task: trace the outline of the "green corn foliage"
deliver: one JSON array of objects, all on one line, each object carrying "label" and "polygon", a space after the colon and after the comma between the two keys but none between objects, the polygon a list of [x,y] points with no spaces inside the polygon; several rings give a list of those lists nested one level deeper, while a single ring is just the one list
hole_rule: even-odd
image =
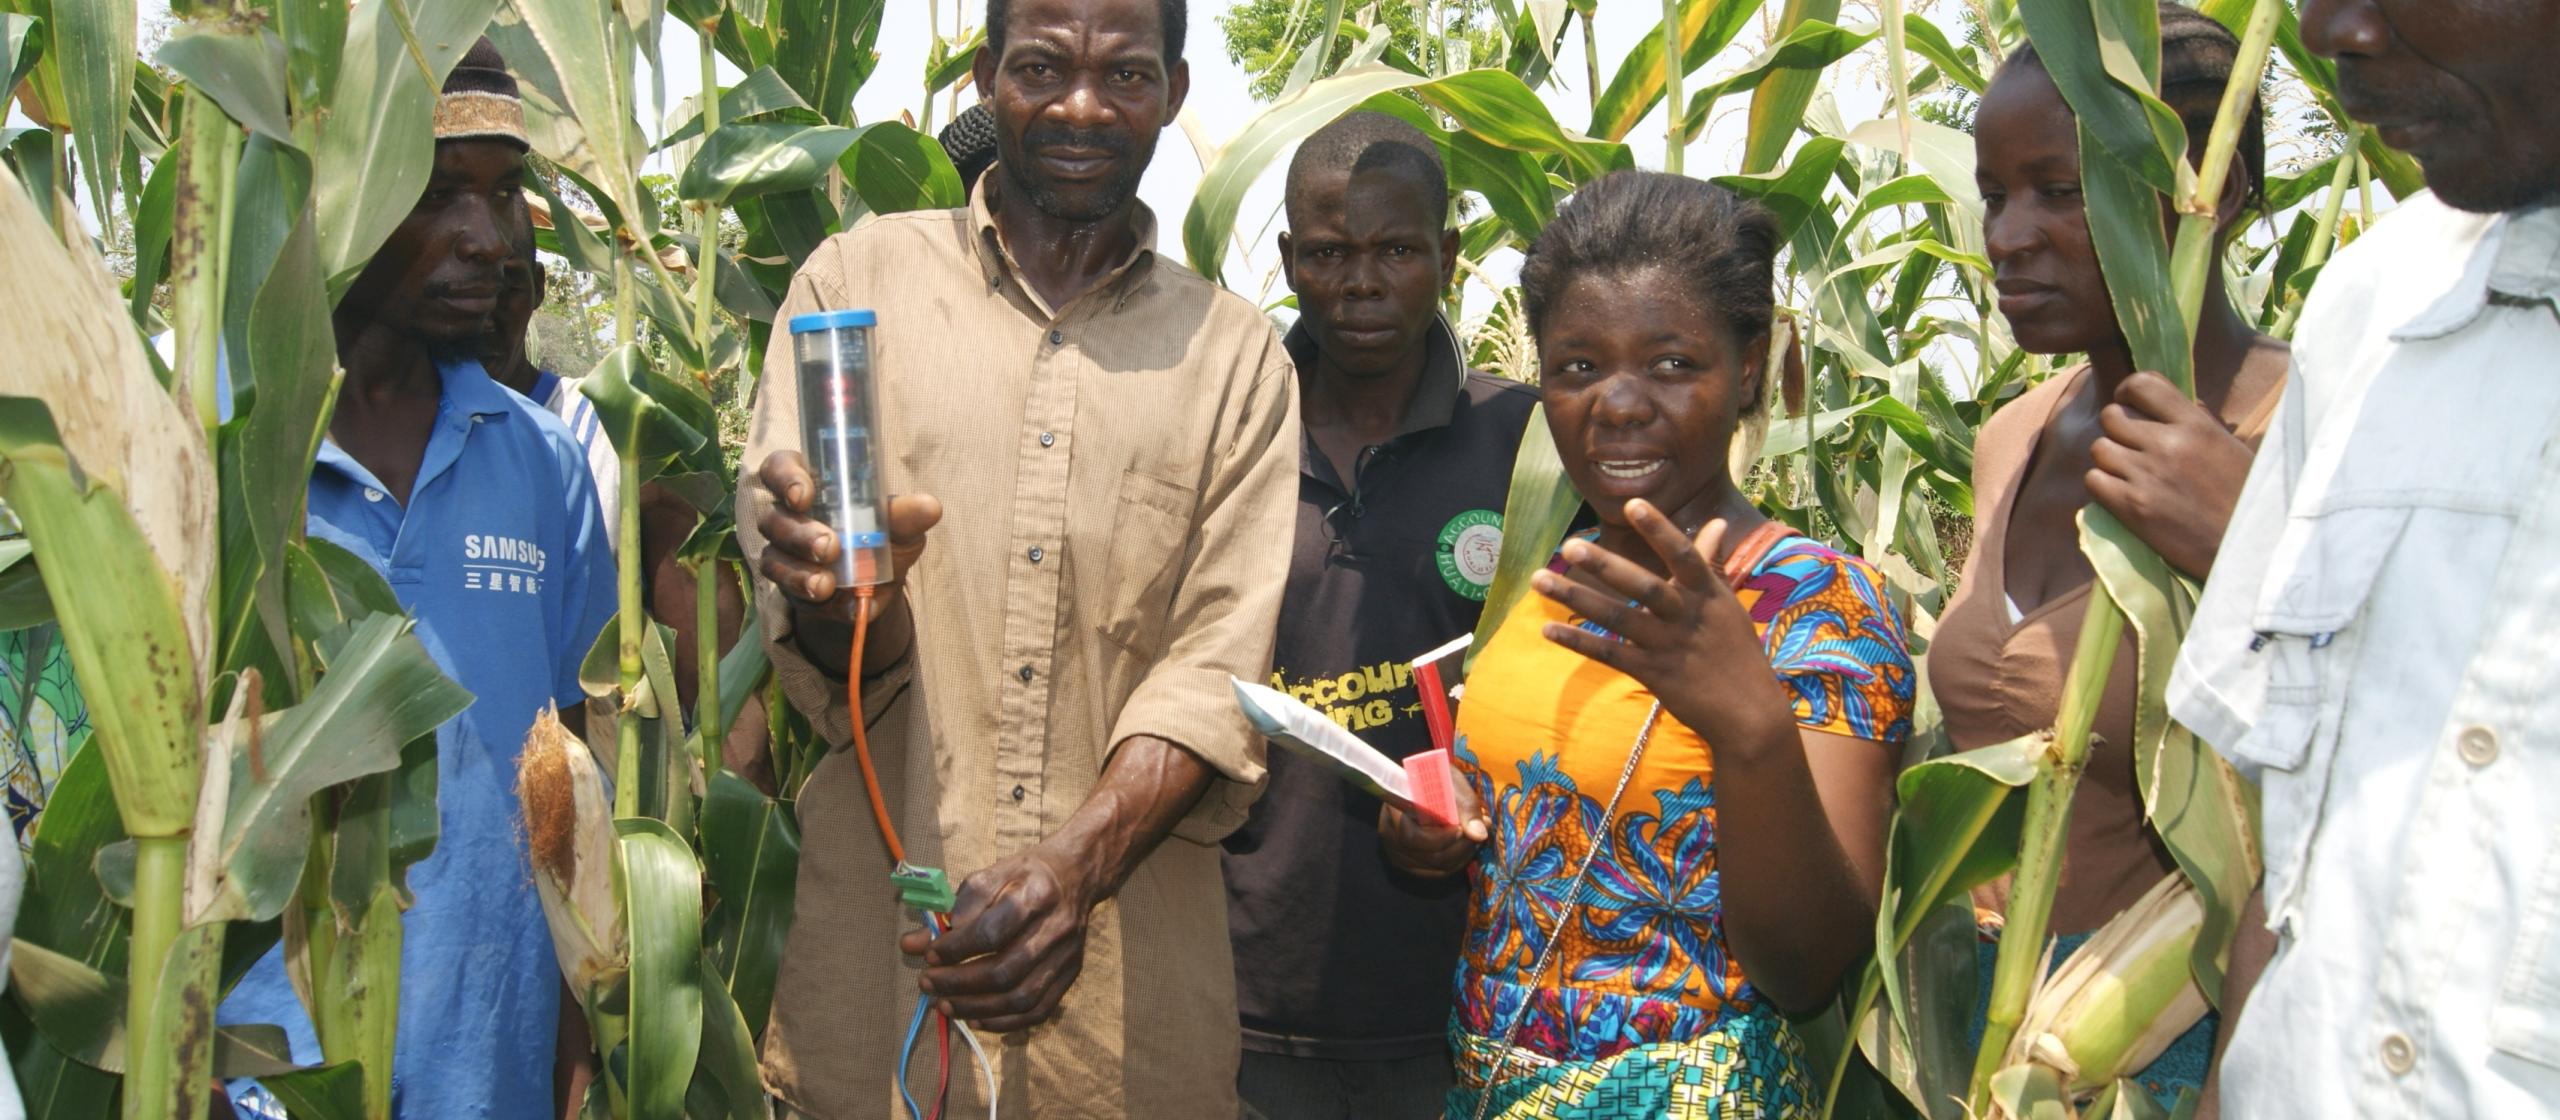
[{"label": "green corn foliage", "polygon": [[[169,1115],[201,1106],[175,1087],[255,1071],[301,1116],[386,1116],[405,870],[435,843],[433,725],[457,702],[395,623],[390,589],[347,554],[301,537],[301,492],[337,380],[327,309],[424,185],[438,80],[484,27],[522,80],[552,222],[538,240],[582,271],[615,278],[619,346],[584,384],[625,462],[626,542],[643,484],[682,496],[698,517],[678,559],[697,581],[692,705],[681,704],[669,637],[639,602],[638,547],[625,548],[622,613],[583,675],[612,713],[618,813],[590,768],[580,798],[584,898],[551,911],[554,936],[618,928],[562,960],[600,1041],[600,1111],[618,1117],[755,1115],[755,1055],[790,914],[800,838],[789,798],[824,748],[776,693],[754,626],[725,654],[715,640],[718,587],[738,561],[714,385],[752,387],[791,268],[862,215],[960,204],[957,178],[928,134],[851,110],[879,52],[885,0],[260,0],[255,21],[200,3],[158,59],[181,84],[133,58],[131,1],[0,0],[0,75],[38,128],[0,133],[0,231],[7,332],[85,339],[77,360],[0,372],[0,491],[33,539],[0,573],[6,617],[58,621],[98,726],[40,832],[14,994],[1,1015],[35,1116]],[[1250,189],[1298,139],[1353,107],[1391,112],[1424,128],[1471,199],[1460,275],[1527,244],[1581,182],[1633,161],[1622,141],[1657,109],[1675,153],[1748,90],[1747,135],[1726,184],[1775,210],[1788,240],[1780,302],[1797,335],[1745,485],[1772,514],[1875,561],[1923,628],[1955,580],[1975,429],[2045,371],[1991,314],[1969,137],[1924,118],[1921,103],[1980,92],[2008,35],[2031,31],[2081,118],[2094,236],[2141,363],[2179,374],[2210,244],[2192,207],[2160,223],[2185,142],[2142,75],[2147,2],[1987,3],[1987,39],[1957,35],[1945,12],[1884,4],[1881,28],[1846,23],[1838,0],[1671,0],[1623,59],[1585,58],[1589,122],[1577,132],[1549,110],[1574,16],[1589,48],[1596,4],[1499,1],[1467,71],[1442,48],[1412,58],[1375,33],[1380,0],[1299,0],[1291,19],[1311,33],[1276,102],[1213,151],[1181,240],[1198,270],[1220,277]],[[1843,1114],[1944,1116],[1951,1100],[1988,1097],[2013,1115],[2068,1117],[2093,1082],[2032,1059],[2042,1026],[1982,1083],[1960,1041],[1974,986],[1968,889],[2016,870],[2026,897],[2012,941],[2041,943],[2035,880],[2057,845],[2079,729],[1939,758],[1915,744],[1891,835],[1875,957],[1831,1014],[1802,1022]],[[2149,812],[2197,897],[2192,949],[2153,943],[2141,970],[2215,995],[2238,899],[2256,874],[2243,785],[2152,702],[2138,716],[2137,772]],[[2281,207],[2329,191],[2281,245],[2239,261],[2259,321],[2288,326],[2338,231],[2351,175],[2403,195],[2421,185],[2408,159],[2351,130],[2346,154],[2269,188]],[[308,972],[328,1065],[294,1071],[267,1036],[193,1029],[188,994],[209,991],[275,936]],[[2118,526],[2093,514],[2083,536],[2155,694],[2194,593]],[[1580,509],[1539,422],[1516,463],[1488,633]],[[2332,68],[2306,51],[2289,4],[2210,0],[2199,5],[2286,66],[2343,129]],[[701,31],[705,98],[661,131],[633,77],[671,17]],[[771,720],[779,800],[723,769],[721,739],[759,695]],[[1882,122],[1844,122],[1820,92],[1881,48],[1892,113]],[[134,290],[107,289],[72,216],[75,196],[134,239]],[[1527,374],[1534,366],[1515,297],[1466,330],[1479,363]],[[176,291],[174,394],[125,324],[157,328],[154,284]],[[933,41],[927,97],[961,84],[982,32]],[[212,376],[217,348],[255,401],[219,425]],[[666,212],[639,173],[650,152],[674,151],[677,203]],[[2107,1084],[2082,1115],[2151,1116],[2148,1099]],[[275,754],[324,731],[350,748],[334,766]],[[233,743],[255,719],[269,773],[247,773]],[[2063,1042],[2075,1072],[2113,1066]],[[747,78],[712,89],[715,55]],[[2031,968],[2005,968],[2022,1010]]]}]

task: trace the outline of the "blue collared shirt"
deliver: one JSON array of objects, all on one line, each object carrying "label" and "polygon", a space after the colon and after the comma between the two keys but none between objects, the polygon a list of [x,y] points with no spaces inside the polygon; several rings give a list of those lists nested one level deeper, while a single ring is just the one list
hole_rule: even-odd
[{"label": "blue collared shirt", "polygon": [[[417,903],[405,915],[393,1109],[407,1118],[532,1118],[548,1116],[561,980],[531,878],[514,790],[517,756],[533,719],[547,704],[580,702],[579,663],[617,608],[614,561],[584,451],[559,418],[493,381],[472,361],[439,365],[444,385],[437,416],[406,507],[337,443],[323,442],[308,488],[308,534],[346,548],[384,573],[434,661],[475,696],[469,708],[438,731],[440,839],[434,853],[408,872]],[[220,1020],[286,1025],[297,1061],[318,1061],[317,1039],[285,976],[281,952],[270,952],[244,979],[221,1009]]]}]

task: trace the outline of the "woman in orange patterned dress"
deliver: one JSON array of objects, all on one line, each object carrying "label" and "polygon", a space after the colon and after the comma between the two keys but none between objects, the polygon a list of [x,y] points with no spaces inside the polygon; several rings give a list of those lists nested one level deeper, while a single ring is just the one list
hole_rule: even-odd
[{"label": "woman in orange patterned dress", "polygon": [[1907,737],[1914,682],[1903,628],[1874,569],[1803,538],[1759,514],[1732,481],[1727,448],[1764,393],[1778,227],[1765,210],[1702,180],[1624,171],[1588,184],[1541,235],[1525,261],[1521,285],[1540,356],[1544,410],[1567,475],[1598,515],[1597,532],[1569,541],[1479,655],[1457,723],[1464,826],[1433,830],[1389,808],[1381,825],[1392,862],[1421,875],[1472,872],[1472,904],[1450,1033],[1460,1076],[1447,1115],[1531,1120],[1810,1116],[1820,1107],[1810,1070],[1781,1013],[1819,1008],[1870,946],[1898,743]]}]

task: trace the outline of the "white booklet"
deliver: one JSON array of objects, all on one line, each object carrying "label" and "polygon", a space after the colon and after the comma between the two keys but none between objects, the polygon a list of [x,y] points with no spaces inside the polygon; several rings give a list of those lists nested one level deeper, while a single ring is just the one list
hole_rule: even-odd
[{"label": "white booklet", "polygon": [[1416,808],[1406,769],[1314,709],[1276,689],[1230,677],[1241,709],[1256,731],[1275,742],[1324,765],[1378,797],[1409,809]]}]

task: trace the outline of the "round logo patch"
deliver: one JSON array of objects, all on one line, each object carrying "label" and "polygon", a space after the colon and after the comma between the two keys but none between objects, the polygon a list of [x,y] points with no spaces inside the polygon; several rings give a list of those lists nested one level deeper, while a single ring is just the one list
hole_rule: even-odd
[{"label": "round logo patch", "polygon": [[1437,539],[1436,558],[1440,574],[1452,591],[1471,600],[1482,602],[1486,597],[1495,574],[1502,541],[1502,516],[1495,512],[1479,509],[1460,513],[1445,525]]}]

